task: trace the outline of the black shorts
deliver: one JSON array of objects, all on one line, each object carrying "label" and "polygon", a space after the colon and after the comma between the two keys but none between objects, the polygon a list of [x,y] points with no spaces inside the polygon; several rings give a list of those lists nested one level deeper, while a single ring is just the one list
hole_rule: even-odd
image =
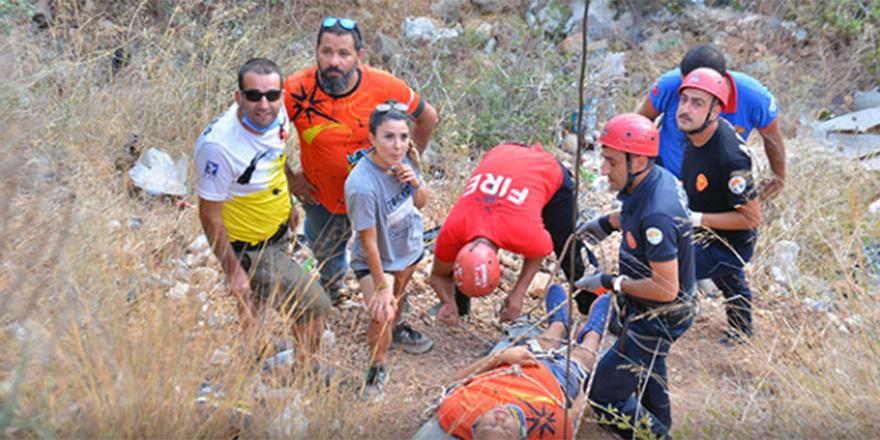
[{"label": "black shorts", "polygon": [[[369,269],[363,269],[359,270],[354,271],[357,281],[368,275],[370,275]],[[421,262],[424,256],[424,248],[414,263],[413,263],[408,267],[412,267],[416,265]],[[391,272],[387,272],[385,273],[394,274]]]}]

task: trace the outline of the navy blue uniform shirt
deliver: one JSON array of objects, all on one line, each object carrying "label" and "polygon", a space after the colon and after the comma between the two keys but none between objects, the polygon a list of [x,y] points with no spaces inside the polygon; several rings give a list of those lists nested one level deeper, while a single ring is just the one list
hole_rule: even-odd
[{"label": "navy blue uniform shirt", "polygon": [[[622,198],[623,203],[620,219],[623,236],[619,254],[619,273],[634,279],[650,278],[653,274],[649,262],[666,262],[678,259],[679,292],[677,299],[686,299],[693,291],[696,282],[693,254],[692,231],[685,193],[677,179],[665,169],[655,165],[633,192]],[[639,299],[627,295],[630,299],[649,306],[659,304],[649,300]]]},{"label": "navy blue uniform shirt", "polygon": [[[744,205],[757,197],[752,170],[752,159],[744,141],[726,120],[719,119],[719,127],[706,144],[699,148],[695,147],[688,137],[682,163],[682,182],[686,191],[690,210],[695,212],[714,213],[734,211],[738,207]],[[755,229],[743,230],[713,230],[713,232],[735,247],[753,242],[757,235]],[[710,241],[718,239],[710,234],[705,239]]]}]

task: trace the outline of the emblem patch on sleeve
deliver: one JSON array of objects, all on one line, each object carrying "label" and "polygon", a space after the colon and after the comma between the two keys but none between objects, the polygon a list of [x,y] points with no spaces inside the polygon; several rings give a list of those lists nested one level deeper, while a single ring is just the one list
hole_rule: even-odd
[{"label": "emblem patch on sleeve", "polygon": [[646,235],[647,241],[651,244],[656,246],[662,242],[663,238],[662,231],[655,227],[651,227],[646,230]]},{"label": "emblem patch on sleeve", "polygon": [[737,195],[742,194],[745,190],[747,185],[746,180],[743,176],[734,176],[729,180],[728,185],[729,189],[732,193]]}]

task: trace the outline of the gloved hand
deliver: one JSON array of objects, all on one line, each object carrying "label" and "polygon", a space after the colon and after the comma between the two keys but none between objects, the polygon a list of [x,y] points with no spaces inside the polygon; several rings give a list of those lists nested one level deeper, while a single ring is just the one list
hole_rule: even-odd
[{"label": "gloved hand", "polygon": [[597,295],[600,295],[612,290],[613,286],[613,275],[600,272],[596,272],[595,274],[583,277],[575,283],[576,287],[589,291]]},{"label": "gloved hand", "polygon": [[613,232],[608,215],[594,218],[586,222],[579,225],[577,231],[577,236],[581,238],[589,241],[593,244],[600,242],[609,236]]}]

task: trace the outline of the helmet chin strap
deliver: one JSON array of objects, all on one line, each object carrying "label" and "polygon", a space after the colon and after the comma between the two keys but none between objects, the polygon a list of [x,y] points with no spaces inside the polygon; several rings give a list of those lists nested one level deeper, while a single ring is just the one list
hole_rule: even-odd
[{"label": "helmet chin strap", "polygon": [[630,193],[636,178],[643,174],[651,169],[654,162],[654,157],[648,157],[647,160],[648,161],[646,167],[641,171],[634,173],[632,171],[631,157],[632,157],[631,153],[626,153],[627,175],[627,182],[625,186],[621,191],[621,195],[624,197]]},{"label": "helmet chin strap", "polygon": [[[705,120],[701,127],[697,129],[685,132],[688,135],[696,135],[702,133],[706,129],[713,123],[718,120],[718,116],[714,119],[710,120],[711,112],[717,100],[716,96],[712,96],[712,101],[710,106],[710,110],[707,115]],[[720,112],[719,115],[720,118]]]}]

